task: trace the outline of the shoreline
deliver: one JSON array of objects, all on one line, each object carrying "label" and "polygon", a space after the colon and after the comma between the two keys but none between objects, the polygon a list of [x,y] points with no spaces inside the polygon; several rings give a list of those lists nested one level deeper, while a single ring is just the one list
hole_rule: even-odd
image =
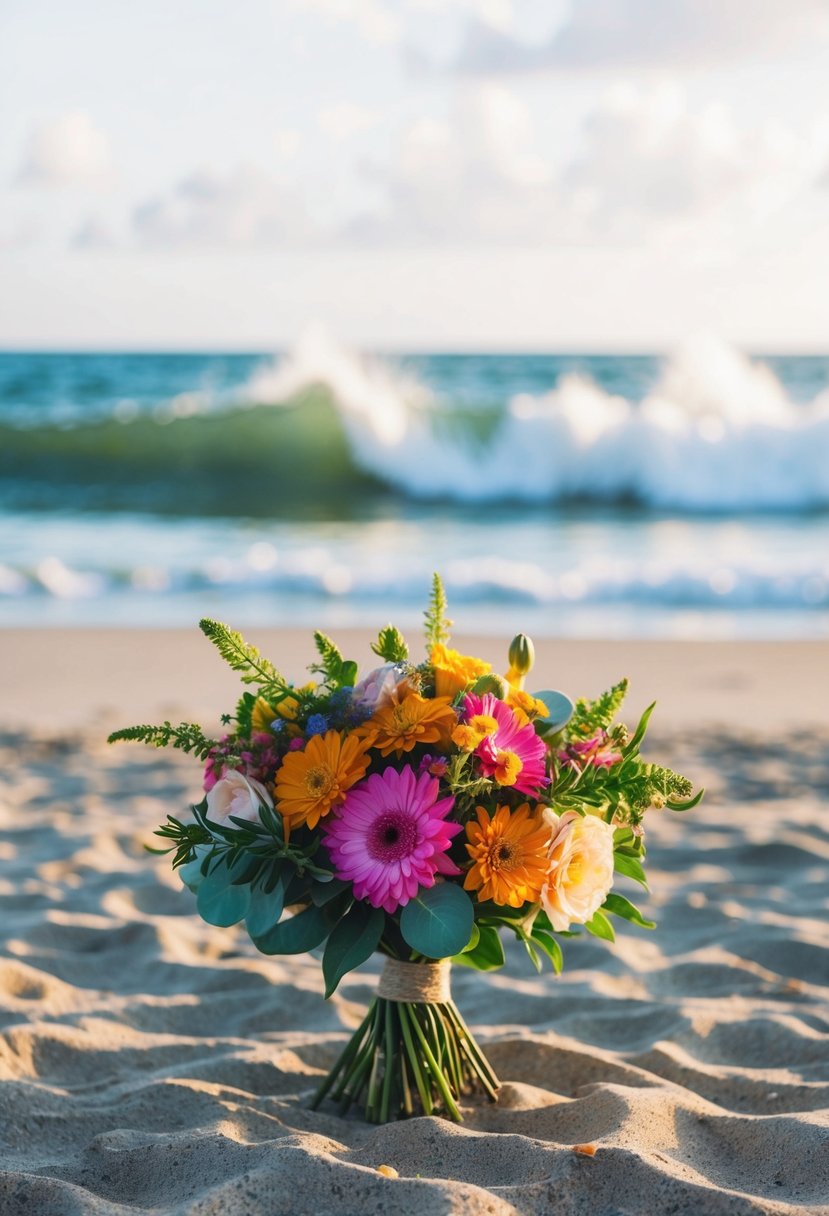
[{"label": "shoreline", "polygon": [[[626,711],[631,720],[652,700],[659,702],[653,725],[658,732],[725,726],[761,735],[782,730],[829,728],[829,707],[824,690],[829,669],[829,643],[820,641],[606,641],[542,639],[536,642],[536,664],[528,685],[536,689],[559,688],[573,697],[594,697],[626,675],[632,680]],[[197,629],[53,628],[0,628],[0,670],[3,674],[0,702],[0,728],[46,731],[76,730],[91,725],[194,716],[206,725],[232,709],[241,689],[238,677]],[[250,629],[245,637],[290,678],[299,683],[316,654],[309,628]],[[369,648],[376,634],[368,629],[334,630],[334,639],[348,657],[356,658],[363,674],[380,662]],[[495,670],[506,670],[507,640],[490,636],[456,634],[453,645],[491,661]],[[420,632],[409,631],[414,662],[423,658]]]}]

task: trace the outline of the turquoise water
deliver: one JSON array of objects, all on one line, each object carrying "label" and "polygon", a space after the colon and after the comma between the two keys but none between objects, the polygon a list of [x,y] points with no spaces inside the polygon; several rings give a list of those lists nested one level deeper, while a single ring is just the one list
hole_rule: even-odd
[{"label": "turquoise water", "polygon": [[829,357],[750,358],[712,342],[696,343],[670,357],[483,355],[357,356],[312,333],[287,355],[0,353],[0,622],[7,624],[189,624],[207,612],[247,627],[302,622],[331,626],[394,618],[405,625],[418,621],[432,569],[441,569],[458,619],[468,628],[567,636],[808,637],[829,635]]}]

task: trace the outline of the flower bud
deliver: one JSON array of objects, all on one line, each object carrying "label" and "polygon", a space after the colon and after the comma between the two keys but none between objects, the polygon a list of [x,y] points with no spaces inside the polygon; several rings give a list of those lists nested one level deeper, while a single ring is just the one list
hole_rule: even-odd
[{"label": "flower bud", "polygon": [[479,677],[472,686],[472,692],[481,696],[490,693],[499,699],[504,700],[507,698],[509,690],[508,684],[505,678],[495,673],[488,673]]},{"label": "flower bud", "polygon": [[511,642],[508,653],[509,667],[506,678],[511,685],[519,689],[523,689],[525,676],[529,673],[534,663],[535,654],[533,642],[526,634],[518,634]]}]

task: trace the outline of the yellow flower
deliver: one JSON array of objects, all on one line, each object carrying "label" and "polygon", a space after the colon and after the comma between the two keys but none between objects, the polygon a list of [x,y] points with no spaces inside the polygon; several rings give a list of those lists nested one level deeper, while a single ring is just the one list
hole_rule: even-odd
[{"label": "yellow flower", "polygon": [[485,738],[498,730],[498,723],[496,719],[488,715],[479,714],[472,717],[468,723],[459,725],[453,730],[451,738],[461,751],[474,751]]},{"label": "yellow flower", "polygon": [[[280,700],[277,707],[275,716],[283,719],[289,722],[295,722],[299,706],[299,696],[291,694]],[[314,682],[310,682],[300,688],[294,690],[294,693],[300,695],[313,691],[315,687]]]},{"label": "yellow flower", "polygon": [[507,698],[507,702],[514,711],[521,724],[525,725],[536,718],[549,716],[549,712],[544,702],[519,688],[511,685]]},{"label": "yellow flower", "polygon": [[502,786],[510,786],[514,785],[523,768],[523,762],[516,753],[508,750],[499,750],[496,754],[496,763],[494,777],[498,784]]},{"label": "yellow flower", "polygon": [[270,733],[272,729],[272,724],[277,717],[277,711],[262,697],[258,697],[253,707],[251,715],[251,729],[255,732],[259,732]]},{"label": "yellow flower", "polygon": [[491,671],[491,664],[472,656],[466,656],[438,642],[431,650],[430,660],[435,672],[435,688],[436,696],[453,698],[456,694],[480,676]]},{"label": "yellow flower", "polygon": [[329,731],[322,735],[312,736],[303,751],[288,752],[276,774],[275,791],[277,806],[284,818],[287,835],[291,827],[305,823],[310,828],[314,828],[322,817],[328,814],[333,807],[342,803],[348,790],[365,775],[369,762],[367,744],[352,734],[344,739],[338,731]]},{"label": "yellow flower", "polygon": [[469,842],[466,847],[473,863],[466,875],[464,889],[477,891],[479,901],[491,900],[500,906],[521,907],[526,901],[537,902],[546,879],[548,866],[547,853],[551,829],[531,813],[529,803],[524,803],[511,812],[508,806],[498,806],[491,819],[484,807],[476,807],[477,820],[467,824],[466,831]]},{"label": "yellow flower", "polygon": [[400,703],[386,706],[377,711],[370,720],[361,727],[358,734],[367,741],[368,746],[378,749],[384,757],[394,752],[399,758],[405,752],[411,751],[416,744],[448,744],[450,733],[457,721],[455,712],[450,708],[450,697],[424,698],[412,691]]}]

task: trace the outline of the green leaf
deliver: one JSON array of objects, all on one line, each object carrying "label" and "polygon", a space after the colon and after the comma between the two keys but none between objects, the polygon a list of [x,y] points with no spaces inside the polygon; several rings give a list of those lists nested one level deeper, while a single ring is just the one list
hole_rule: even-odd
[{"label": "green leaf", "polygon": [[480,971],[497,970],[505,964],[505,955],[502,941],[496,927],[492,925],[479,923],[477,927],[479,931],[479,940],[474,949],[462,952],[454,956],[452,960],[453,964],[467,966]]},{"label": "green leaf", "polygon": [[351,886],[351,884],[335,878],[327,882],[312,882],[310,889],[311,901],[320,908],[324,906]]},{"label": "green leaf", "polygon": [[552,934],[538,927],[534,927],[532,937],[534,942],[549,958],[556,974],[560,974],[563,967],[563,955],[560,945]]},{"label": "green leaf", "polygon": [[473,922],[471,934],[469,940],[464,948],[460,953],[462,954],[470,952],[476,948],[480,940],[480,930],[477,924]]},{"label": "green leaf", "polygon": [[606,898],[603,907],[603,911],[627,920],[642,927],[651,929],[656,927],[656,922],[646,919],[635,905],[623,896],[615,892],[610,892]]},{"label": "green leaf", "polygon": [[352,660],[347,660],[343,662],[339,680],[340,687],[353,687],[356,682],[358,671],[358,666],[356,662]]},{"label": "green leaf", "polygon": [[368,959],[377,947],[385,926],[385,912],[362,901],[355,901],[350,910],[334,928],[327,942],[322,962],[326,999],[332,995],[343,977]]},{"label": "green leaf", "polygon": [[183,883],[192,892],[196,894],[203,878],[202,864],[205,858],[210,851],[210,845],[197,845],[195,849],[195,857],[190,861],[178,867],[177,871]]},{"label": "green leaf", "polygon": [[447,601],[442,581],[438,573],[434,573],[429,607],[424,614],[425,624],[425,636],[428,650],[440,643],[447,643],[450,639],[450,630],[453,623],[446,615]]},{"label": "green leaf", "polygon": [[409,649],[401,633],[392,625],[390,624],[379,632],[377,643],[372,643],[371,648],[376,654],[387,662],[399,663],[408,660]]},{"label": "green leaf", "polygon": [[615,941],[615,932],[611,923],[601,910],[598,910],[590,921],[585,923],[585,927],[589,933],[595,936],[611,942]]},{"label": "green leaf", "polygon": [[251,901],[251,891],[249,886],[234,884],[233,880],[235,876],[233,867],[223,864],[216,864],[199,883],[197,895],[197,908],[200,915],[207,923],[217,926],[226,927],[238,923],[247,915]]},{"label": "green leaf", "polygon": [[414,950],[427,958],[440,959],[457,955],[469,941],[474,917],[474,910],[470,897],[461,887],[449,882],[440,882],[429,888],[421,888],[416,896],[405,905],[400,915],[400,930],[407,944]]},{"label": "green leaf", "polygon": [[257,886],[252,889],[250,906],[245,918],[246,928],[251,938],[255,939],[264,935],[279,923],[284,907],[284,885],[280,875],[279,881],[269,892],[261,886]]},{"label": "green leaf", "polygon": [[525,934],[521,934],[520,938],[525,948],[536,971],[540,973],[542,969],[542,963],[537,951],[534,946],[532,938]]},{"label": "green leaf", "polygon": [[614,867],[615,871],[632,879],[641,885],[646,891],[648,888],[647,879],[643,868],[641,864],[637,859],[619,851],[614,851]]},{"label": "green leaf", "polygon": [[625,757],[636,755],[647,731],[650,718],[656,706],[656,702],[653,702],[646,708],[641,717],[634,733],[623,749],[623,754]]},{"label": "green leaf", "polygon": [[266,954],[297,954],[304,953],[318,946],[327,937],[331,927],[323,909],[312,905],[286,920],[282,921],[263,935],[253,939],[257,949]]}]

